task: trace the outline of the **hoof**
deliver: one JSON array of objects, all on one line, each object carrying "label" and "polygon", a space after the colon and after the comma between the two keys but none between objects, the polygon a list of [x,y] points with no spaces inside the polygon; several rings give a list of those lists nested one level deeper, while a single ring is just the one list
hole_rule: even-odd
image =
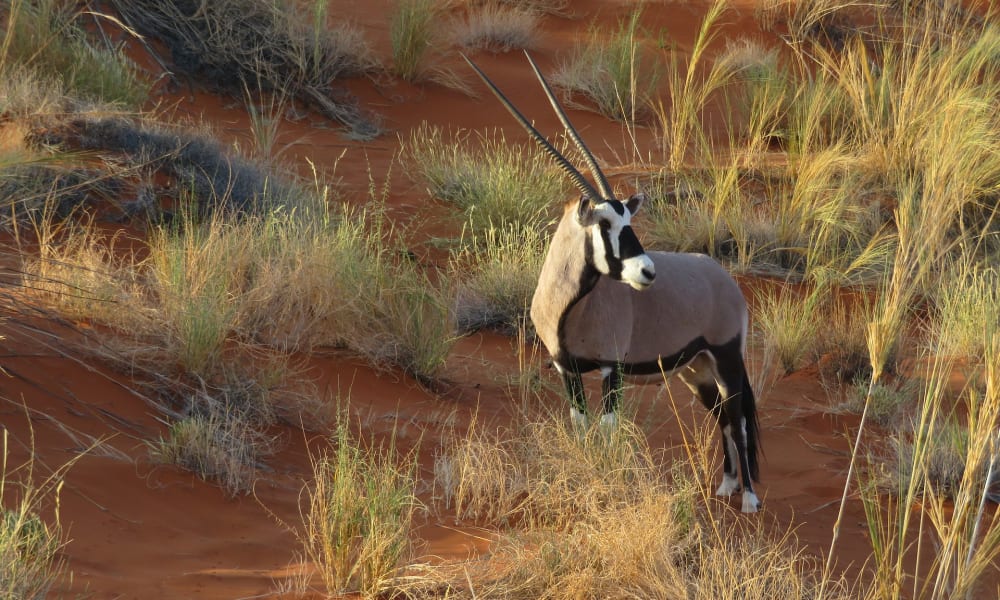
[{"label": "hoof", "polygon": [[754,492],[747,491],[743,494],[742,501],[742,513],[756,513],[762,508],[762,504]]},{"label": "hoof", "polygon": [[617,429],[618,423],[617,414],[613,412],[603,414],[600,418],[599,427],[603,433],[609,433]]}]

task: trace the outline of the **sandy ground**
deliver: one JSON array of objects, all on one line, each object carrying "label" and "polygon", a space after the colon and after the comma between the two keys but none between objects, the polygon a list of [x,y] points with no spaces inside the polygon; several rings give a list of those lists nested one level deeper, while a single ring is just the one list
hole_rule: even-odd
[{"label": "sandy ground", "polygon": [[[20,464],[33,450],[40,472],[60,467],[100,440],[100,446],[83,454],[68,473],[59,511],[70,540],[63,553],[72,576],[55,596],[101,599],[195,598],[252,598],[272,595],[299,566],[300,544],[288,526],[300,524],[298,504],[304,482],[310,478],[308,452],[321,447],[322,434],[291,427],[275,428],[282,448],[260,472],[254,495],[230,499],[216,486],[178,469],[150,464],[147,443],[166,433],[161,417],[125,377],[66,349],[80,335],[79,326],[21,317],[2,326],[0,393],[0,422],[11,434],[10,464]],[[433,452],[449,419],[467,420],[475,410],[484,422],[504,424],[514,413],[499,381],[503,373],[517,370],[515,341],[491,332],[461,339],[447,364],[445,389],[432,393],[400,373],[377,371],[351,356],[333,353],[311,358],[308,375],[332,390],[348,381],[353,412],[364,417],[366,432],[383,435],[402,422],[400,438],[405,446],[421,438],[421,497],[429,501]],[[794,531],[808,553],[819,554],[827,551],[848,462],[848,436],[857,418],[829,415],[827,398],[814,371],[808,370],[780,379],[759,405],[765,458],[759,492],[767,508],[757,518]],[[388,133],[369,143],[349,141],[315,114],[283,125],[281,145],[289,145],[284,157],[296,169],[306,170],[305,158],[329,168],[343,152],[336,172],[359,203],[365,201],[369,172],[384,180],[403,138],[422,122],[476,131],[501,127],[509,140],[525,137],[502,108],[484,92],[479,99],[436,86],[378,85],[365,79],[349,84],[365,105],[385,116]],[[572,4],[576,19],[546,17],[534,55],[544,71],[550,70],[563,51],[583,36],[594,19],[611,24],[634,8],[636,2],[583,0]],[[248,119],[239,102],[202,92],[183,92],[158,94],[154,99],[171,118],[206,122],[226,141],[249,139]],[[519,52],[497,55],[479,53],[474,58],[544,132],[557,132],[559,127]],[[639,414],[654,424],[649,437],[654,448],[675,448],[681,443],[679,424],[694,426],[706,416],[679,384],[673,392],[686,403],[676,418],[665,403],[661,385],[633,391]],[[422,555],[460,560],[487,549],[480,530],[455,525],[454,517],[418,516]],[[627,136],[620,126],[590,112],[576,110],[570,115],[597,156],[613,165],[629,155]],[[382,58],[388,60],[388,0],[371,0],[362,3],[333,0],[331,14],[357,22]],[[706,6],[703,2],[649,3],[647,26],[666,29],[681,47],[689,47]],[[444,212],[395,165],[391,170],[390,215],[399,220]],[[861,505],[851,499],[836,557],[839,566],[856,568],[869,554]],[[750,4],[741,4],[727,17],[726,36],[757,35]],[[639,145],[651,150],[651,133],[640,130]],[[457,71],[465,73],[457,55],[446,60]]]}]

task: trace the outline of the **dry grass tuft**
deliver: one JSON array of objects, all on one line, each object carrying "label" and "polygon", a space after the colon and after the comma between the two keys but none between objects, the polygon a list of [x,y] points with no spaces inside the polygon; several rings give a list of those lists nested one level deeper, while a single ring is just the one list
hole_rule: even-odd
[{"label": "dry grass tuft", "polygon": [[464,20],[458,20],[452,28],[455,41],[464,48],[487,50],[493,52],[507,52],[513,49],[532,49],[536,42],[539,17],[535,12],[497,3],[499,4],[486,4],[470,9]]},{"label": "dry grass tuft", "polygon": [[[445,581],[451,597],[494,598],[816,598],[818,578],[815,562],[802,555],[792,534],[777,534],[762,525],[747,524],[714,503],[698,472],[680,461],[667,473],[650,454],[642,433],[628,423],[610,433],[595,428],[582,435],[559,420],[550,419],[510,431],[485,432],[474,422],[468,433],[449,442],[435,464],[435,483],[441,506],[451,506],[458,518],[503,525],[510,529],[493,547],[488,561],[442,567],[436,574]],[[844,581],[831,581],[828,592],[820,598],[851,598]],[[712,433],[706,429],[696,442],[707,442]],[[725,528],[718,528],[717,518],[727,523]],[[452,570],[464,573],[449,579]]]},{"label": "dry grass tuft", "polygon": [[462,210],[475,237],[493,228],[503,229],[512,226],[531,231],[541,231],[553,216],[553,207],[563,199],[568,188],[562,171],[552,165],[551,159],[536,145],[509,145],[501,133],[485,133],[472,140],[465,132],[447,134],[437,127],[423,126],[413,132],[405,144],[402,156],[419,178],[427,184],[430,195],[454,204]]}]

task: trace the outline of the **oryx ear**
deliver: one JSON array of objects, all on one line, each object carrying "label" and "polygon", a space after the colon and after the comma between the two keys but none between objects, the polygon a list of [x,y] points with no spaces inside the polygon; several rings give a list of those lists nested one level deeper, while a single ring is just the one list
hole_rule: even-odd
[{"label": "oryx ear", "polygon": [[575,216],[578,223],[581,227],[587,227],[593,224],[594,219],[593,214],[593,202],[588,195],[584,194],[580,198]]},{"label": "oryx ear", "polygon": [[635,215],[647,199],[647,196],[642,192],[638,192],[630,197],[626,202],[626,206],[632,215]]}]

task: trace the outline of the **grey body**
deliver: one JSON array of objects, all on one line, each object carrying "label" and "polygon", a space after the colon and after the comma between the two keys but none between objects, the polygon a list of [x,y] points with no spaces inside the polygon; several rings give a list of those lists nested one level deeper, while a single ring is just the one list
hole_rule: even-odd
[{"label": "grey body", "polygon": [[[592,290],[581,296],[580,284],[586,269],[583,248],[585,231],[569,219],[563,218],[544,263],[531,305],[531,317],[537,334],[553,358],[561,362],[571,357],[604,364],[649,365],[655,367],[660,359],[677,355],[695,339],[703,337],[709,345],[721,346],[741,334],[747,317],[745,300],[737,284],[725,269],[710,257],[700,254],[657,252],[646,252],[655,266],[657,277],[647,289],[639,290],[606,277],[597,277]],[[683,365],[664,364],[665,368],[672,370]]]}]

